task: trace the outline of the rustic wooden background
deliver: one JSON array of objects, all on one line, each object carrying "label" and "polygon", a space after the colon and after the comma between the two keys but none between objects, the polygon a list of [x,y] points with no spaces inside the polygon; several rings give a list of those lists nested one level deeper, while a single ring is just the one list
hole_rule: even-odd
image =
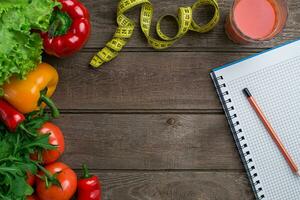
[{"label": "rustic wooden background", "polygon": [[[236,45],[228,40],[224,32],[224,22],[233,0],[219,0],[222,18],[218,26],[211,32],[206,34],[190,33],[168,50],[159,52],[149,47],[139,28],[135,30],[134,36],[119,57],[99,70],[94,70],[88,67],[89,60],[111,37],[116,27],[115,23],[117,0],[81,0],[91,11],[93,30],[90,40],[83,50],[70,58],[58,59],[46,56],[44,60],[58,67],[60,75],[60,83],[54,97],[63,114],[61,118],[55,122],[64,130],[67,148],[63,160],[79,172],[81,163],[86,163],[102,179],[104,192],[103,200],[248,200],[254,198],[218,100],[208,73],[213,68],[296,38],[300,36],[300,5],[297,0],[289,0],[290,13],[288,23],[283,33],[271,41],[244,46]],[[195,0],[152,0],[155,10],[155,22],[161,14],[170,13],[175,14],[179,6],[191,5]],[[166,22],[166,30],[173,34],[176,27],[170,22]],[[205,20],[208,13],[201,9],[196,17]],[[129,14],[138,21],[139,7]]]}]

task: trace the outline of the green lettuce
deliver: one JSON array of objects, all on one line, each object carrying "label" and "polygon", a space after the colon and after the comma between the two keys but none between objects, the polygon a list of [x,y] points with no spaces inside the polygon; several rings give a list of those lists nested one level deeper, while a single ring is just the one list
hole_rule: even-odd
[{"label": "green lettuce", "polygon": [[0,86],[7,82],[11,76],[17,76],[20,78],[25,78],[28,72],[34,69],[41,60],[42,49],[43,47],[42,40],[38,32],[41,31],[48,31],[49,23],[54,7],[59,5],[58,3],[52,0],[0,0]]}]

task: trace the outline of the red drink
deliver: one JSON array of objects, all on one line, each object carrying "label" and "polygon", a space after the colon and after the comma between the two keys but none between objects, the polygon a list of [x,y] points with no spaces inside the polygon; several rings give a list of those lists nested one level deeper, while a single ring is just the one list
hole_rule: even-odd
[{"label": "red drink", "polygon": [[246,43],[258,41],[267,40],[272,38],[276,35],[281,32],[286,22],[288,12],[287,9],[286,1],[282,0],[236,0],[226,23],[226,32],[230,39],[238,43]]}]

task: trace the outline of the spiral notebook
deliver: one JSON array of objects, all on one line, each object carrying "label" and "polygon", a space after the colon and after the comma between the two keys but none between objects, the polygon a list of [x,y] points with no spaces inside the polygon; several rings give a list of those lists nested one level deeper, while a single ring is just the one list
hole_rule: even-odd
[{"label": "spiral notebook", "polygon": [[296,41],[276,48],[255,56],[214,69],[211,74],[214,83],[229,124],[233,136],[254,192],[257,199],[270,200],[300,200],[300,177],[292,173],[287,163],[260,120],[248,102],[242,91],[245,88],[249,88],[287,149],[296,163],[300,168],[300,41]]}]

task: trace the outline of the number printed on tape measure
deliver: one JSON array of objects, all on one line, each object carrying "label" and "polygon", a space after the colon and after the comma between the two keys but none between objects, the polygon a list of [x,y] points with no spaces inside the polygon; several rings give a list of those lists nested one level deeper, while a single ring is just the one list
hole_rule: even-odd
[{"label": "number printed on tape measure", "polygon": [[[156,32],[160,39],[156,39],[150,36],[150,30],[152,21],[153,13],[153,7],[150,0],[120,0],[117,11],[117,21],[118,27],[115,32],[113,38],[107,43],[105,47],[96,54],[92,59],[90,63],[91,67],[97,68],[101,67],[104,63],[108,62],[115,58],[125,45],[132,36],[134,30],[135,24],[132,20],[125,16],[124,13],[129,11],[132,8],[136,6],[141,5],[140,26],[150,46],[151,46],[155,49],[163,49],[167,48],[171,46],[178,40],[184,36],[189,30],[201,33],[207,32],[211,30],[218,24],[220,17],[219,7],[216,0],[198,0],[190,7],[180,7],[178,11],[178,16],[168,15],[161,16],[158,21],[156,25]],[[198,25],[193,19],[193,13],[197,9],[202,6],[207,6],[208,4],[214,8],[214,15],[210,21],[206,24],[202,25]],[[176,20],[178,25],[178,29],[177,33],[174,37],[170,37],[161,31],[161,24],[162,20],[167,17],[171,17]]]}]

